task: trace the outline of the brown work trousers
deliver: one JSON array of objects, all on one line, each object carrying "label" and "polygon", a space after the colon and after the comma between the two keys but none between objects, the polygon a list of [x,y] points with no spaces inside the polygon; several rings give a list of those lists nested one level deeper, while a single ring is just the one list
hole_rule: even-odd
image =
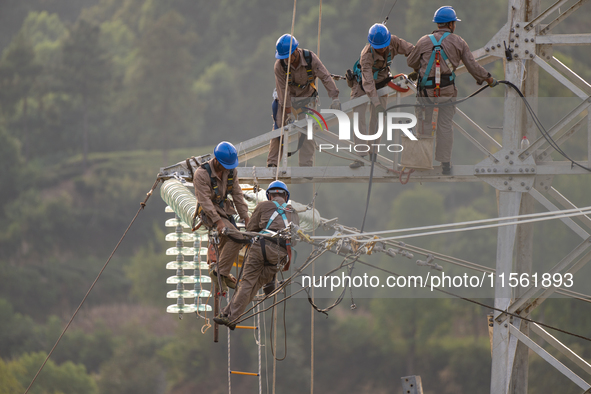
[{"label": "brown work trousers", "polygon": [[261,247],[259,242],[254,243],[249,250],[240,282],[238,288],[229,305],[224,308],[222,313],[229,316],[230,321],[237,318],[243,313],[247,306],[253,299],[262,286],[274,280],[275,275],[279,270],[277,266],[277,262],[284,262],[287,257],[287,253],[285,249],[268,241],[265,241],[265,249],[267,260],[269,264],[265,265],[262,252]]},{"label": "brown work trousers", "polygon": [[[370,102],[353,108],[353,111],[351,117],[351,121],[352,127],[355,127],[354,118],[353,114],[358,113],[358,129],[361,134],[365,135],[374,134],[377,132],[378,122],[378,115],[375,106]],[[376,147],[372,147],[372,144],[380,144],[381,137],[375,140],[363,140],[359,139],[352,128],[352,132],[354,139],[356,145],[361,144],[367,145],[371,147],[370,153],[376,153]],[[357,82],[354,82],[351,94],[351,99],[357,98],[366,95]],[[387,110],[387,96],[380,96],[379,99],[381,105]],[[369,130],[367,127],[366,115],[368,110],[370,111]],[[367,152],[360,152],[359,155],[363,157],[367,155]],[[383,125],[385,129],[385,118]]]},{"label": "brown work trousers", "polygon": [[[314,154],[316,147],[314,140],[308,140],[306,136],[299,135],[299,138],[305,138],[301,147],[299,150],[299,166],[304,167],[313,166],[314,158]],[[282,154],[282,149],[280,149],[280,136],[270,141],[269,151],[267,161],[267,166],[273,165],[277,166]],[[281,124],[281,118],[283,115],[283,109],[281,104],[279,104],[277,114],[278,119],[277,124]],[[305,118],[305,113],[301,112],[296,119],[300,120]],[[284,139],[287,137],[287,133],[284,134]],[[284,146],[289,145],[284,141]],[[287,113],[285,117],[287,118]],[[298,145],[299,147],[299,140]]]},{"label": "brown work trousers", "polygon": [[[218,273],[227,277],[230,273],[233,265],[237,259],[240,251],[244,245],[233,241],[225,235],[219,234],[220,242],[218,248],[219,254],[218,269]],[[235,237],[241,237],[240,233],[228,219],[222,217],[221,219],[223,222],[226,228],[234,230],[232,233]]]},{"label": "brown work trousers", "polygon": [[[451,162],[451,158],[453,143],[453,117],[455,113],[455,105],[445,105],[438,108],[438,112],[435,139],[436,143],[435,156],[435,160],[441,162]],[[429,100],[419,97],[418,104],[428,104],[430,99],[431,102],[440,104],[454,102],[458,92],[453,84],[440,89],[439,99],[434,97],[434,89],[426,89]],[[433,132],[432,119],[434,107],[416,107],[418,133],[431,136]]]}]

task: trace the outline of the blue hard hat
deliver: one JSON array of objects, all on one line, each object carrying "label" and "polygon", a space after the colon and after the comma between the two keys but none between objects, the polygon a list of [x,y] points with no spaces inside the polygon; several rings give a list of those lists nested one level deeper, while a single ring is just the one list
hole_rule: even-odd
[{"label": "blue hard hat", "polygon": [[[276,45],[276,52],[275,57],[278,59],[286,59],[297,49],[299,44],[296,38],[291,36],[290,34],[284,34],[277,40]],[[290,50],[290,42],[291,44],[291,53]]]},{"label": "blue hard hat", "polygon": [[226,141],[222,141],[216,146],[214,150],[214,156],[223,167],[229,170],[233,169],[237,167],[239,163],[237,151],[233,144]]},{"label": "blue hard hat", "polygon": [[443,6],[436,10],[436,11],[433,18],[433,22],[438,23],[445,23],[455,21],[461,21],[461,20],[457,18],[455,11],[452,6]]},{"label": "blue hard hat", "polygon": [[389,31],[385,25],[376,23],[369,30],[368,36],[368,40],[372,47],[376,49],[384,48],[390,45],[391,39],[391,35]]},{"label": "blue hard hat", "polygon": [[290,195],[289,191],[285,183],[279,180],[275,181],[270,184],[269,185],[267,189],[266,194],[268,200],[271,200],[270,194],[270,190],[279,189],[283,190],[287,195],[287,201],[289,201]]}]

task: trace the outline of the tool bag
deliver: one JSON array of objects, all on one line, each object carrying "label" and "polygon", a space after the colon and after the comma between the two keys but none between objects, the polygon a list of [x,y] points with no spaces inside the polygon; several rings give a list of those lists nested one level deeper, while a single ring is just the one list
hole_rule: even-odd
[{"label": "tool bag", "polygon": [[409,168],[425,170],[429,170],[433,169],[432,162],[433,164],[433,156],[435,137],[431,136],[422,135],[418,134],[416,142],[405,136],[401,136],[401,144],[403,148],[401,155],[400,165],[404,167]]}]

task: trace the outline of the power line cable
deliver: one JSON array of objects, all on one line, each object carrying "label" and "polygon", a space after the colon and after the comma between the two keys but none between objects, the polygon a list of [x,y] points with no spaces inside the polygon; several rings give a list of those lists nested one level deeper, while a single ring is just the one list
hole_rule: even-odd
[{"label": "power line cable", "polygon": [[[527,220],[507,222],[489,225],[475,226],[466,228],[447,230],[411,234],[391,237],[387,237],[380,240],[391,240],[420,237],[431,235],[435,235],[459,232],[502,227],[511,225],[515,225],[538,222],[542,221],[566,218],[584,215],[591,214],[591,211],[586,211],[586,212],[571,214],[564,215],[546,218],[529,219]],[[360,242],[371,242],[371,240],[364,240]]]},{"label": "power line cable", "polygon": [[[559,219],[574,216],[583,216],[591,213],[591,205],[587,207],[530,214],[484,219],[478,220],[427,226],[400,229],[384,230],[364,233],[352,231],[352,234],[329,236],[311,236],[310,239],[333,239],[348,238],[352,236],[369,236],[404,232],[440,229],[453,227],[464,226],[502,221],[507,222],[503,225],[528,223],[527,219],[535,218],[541,218],[545,220]],[[456,229],[460,231],[465,229]],[[379,239],[386,240],[389,238]],[[525,219],[527,220],[518,220],[520,219]]]},{"label": "power line cable", "polygon": [[575,165],[590,172],[591,172],[591,168],[584,166],[570,158],[560,147],[553,139],[535,113],[528,102],[523,94],[518,87],[509,81],[499,81],[499,82],[507,85],[514,89],[522,99],[534,123],[543,136],[553,149],[554,149],[558,152],[565,158],[571,162],[571,168]]}]

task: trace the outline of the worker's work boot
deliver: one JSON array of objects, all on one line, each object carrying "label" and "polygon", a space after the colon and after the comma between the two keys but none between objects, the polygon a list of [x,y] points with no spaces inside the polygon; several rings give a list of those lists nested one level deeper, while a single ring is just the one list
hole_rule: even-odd
[{"label": "worker's work boot", "polygon": [[232,282],[232,286],[231,287],[228,283],[229,278],[222,276],[220,281],[218,281],[218,276],[216,271],[214,270],[209,270],[209,275],[212,281],[215,285],[216,287],[221,284],[221,291],[224,292],[228,292],[228,287],[232,288],[233,290],[235,287],[235,282]]},{"label": "worker's work boot", "polygon": [[442,162],[442,174],[445,175],[451,175],[451,163],[449,162]]},{"label": "worker's work boot", "polygon": [[266,296],[267,296],[272,293],[275,289],[275,282],[274,280],[268,283],[263,286],[263,291],[265,295]]},{"label": "worker's work boot", "polygon": [[220,314],[217,316],[213,318],[214,322],[220,325],[224,325],[228,327],[230,330],[234,330],[236,326],[236,324],[231,324],[230,318],[226,315]]},{"label": "worker's work boot", "polygon": [[237,283],[237,279],[231,274],[230,274],[227,276],[222,275],[222,279],[229,288],[234,289],[236,288]]}]

